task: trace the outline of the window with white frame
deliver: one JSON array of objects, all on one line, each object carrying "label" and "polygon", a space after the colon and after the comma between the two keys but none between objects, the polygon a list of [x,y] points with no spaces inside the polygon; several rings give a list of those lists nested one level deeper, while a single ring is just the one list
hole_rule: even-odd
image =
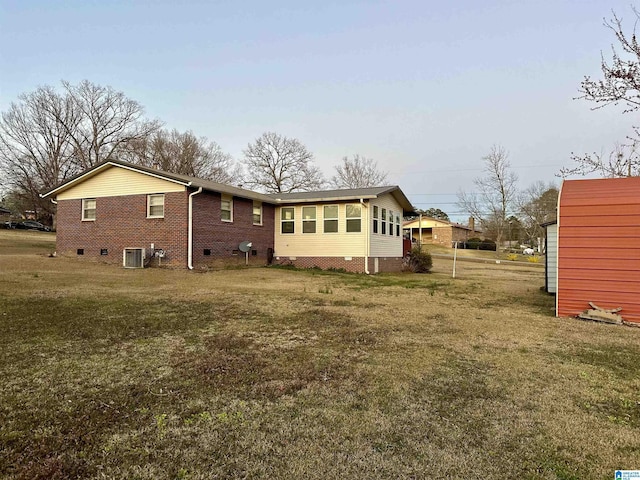
[{"label": "window with white frame", "polygon": [[302,206],[302,233],[316,233],[316,206]]},{"label": "window with white frame", "polygon": [[153,194],[147,196],[147,218],[164,218],[164,204],[165,198],[164,194]]},{"label": "window with white frame", "polygon": [[324,220],[323,223],[323,233],[338,233],[338,214],[339,210],[338,205],[325,205],[323,209],[323,216]]},{"label": "window with white frame", "polygon": [[346,231],[350,233],[354,233],[361,232],[361,214],[362,208],[360,204],[346,204]]},{"label": "window with white frame", "polygon": [[378,206],[373,205],[373,233],[378,233],[379,229],[379,210]]},{"label": "window with white frame", "polygon": [[381,234],[386,234],[386,222],[387,212],[385,208],[382,208],[381,211]]},{"label": "window with white frame", "polygon": [[221,220],[224,222],[233,222],[233,197],[229,195],[221,195]]},{"label": "window with white frame", "polygon": [[256,225],[262,225],[262,203],[260,202],[254,201],[253,204],[253,224]]},{"label": "window with white frame", "polygon": [[400,237],[400,217],[398,216],[396,216],[396,236]]},{"label": "window with white frame", "polygon": [[388,214],[389,226],[389,235],[392,236],[394,235],[394,227],[393,223],[394,219],[394,215],[393,211],[389,210]]},{"label": "window with white frame", "polygon": [[294,207],[281,207],[281,234],[291,234],[295,233],[295,211]]},{"label": "window with white frame", "polygon": [[96,199],[82,199],[82,221],[95,221],[96,217]]}]

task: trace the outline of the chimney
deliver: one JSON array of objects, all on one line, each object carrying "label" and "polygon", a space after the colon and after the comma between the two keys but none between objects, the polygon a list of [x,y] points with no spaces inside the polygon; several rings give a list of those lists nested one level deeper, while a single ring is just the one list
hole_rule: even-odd
[{"label": "chimney", "polygon": [[468,221],[468,225],[470,229],[470,230],[475,231],[475,221],[474,217],[470,216]]}]

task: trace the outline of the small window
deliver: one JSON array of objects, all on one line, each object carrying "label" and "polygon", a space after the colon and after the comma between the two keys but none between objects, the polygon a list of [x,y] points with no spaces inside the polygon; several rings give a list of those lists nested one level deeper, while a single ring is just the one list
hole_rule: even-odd
[{"label": "small window", "polygon": [[354,233],[361,232],[361,204],[346,204],[346,231],[350,233]]},{"label": "small window", "polygon": [[95,221],[96,217],[96,199],[82,199],[82,221]]},{"label": "small window", "polygon": [[164,218],[164,194],[154,194],[147,196],[147,218]]},{"label": "small window", "polygon": [[398,216],[396,216],[396,236],[400,237],[400,217]]},{"label": "small window", "polygon": [[373,206],[373,233],[378,233],[379,229],[379,210],[378,206]]},{"label": "small window", "polygon": [[291,234],[295,233],[295,211],[294,207],[282,207],[281,210],[281,234]]},{"label": "small window", "polygon": [[303,233],[316,233],[316,206],[302,206],[302,211]]},{"label": "small window", "polygon": [[338,233],[338,205],[325,205],[323,209],[324,225],[323,229],[324,233]]},{"label": "small window", "polygon": [[224,222],[233,222],[233,197],[226,195],[222,195],[221,200],[221,220]]},{"label": "small window", "polygon": [[253,224],[256,225],[262,225],[262,203],[260,202],[253,202]]},{"label": "small window", "polygon": [[383,208],[381,210],[381,221],[382,219],[381,228],[381,234],[386,234],[386,216],[387,218],[386,210],[387,209]]},{"label": "small window", "polygon": [[389,225],[389,235],[392,236],[394,235],[393,220],[394,222],[394,215],[393,211],[390,210],[388,215]]}]

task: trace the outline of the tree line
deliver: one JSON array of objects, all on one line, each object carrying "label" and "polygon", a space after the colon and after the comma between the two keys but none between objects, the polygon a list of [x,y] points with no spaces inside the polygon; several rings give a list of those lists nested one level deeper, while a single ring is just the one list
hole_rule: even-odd
[{"label": "tree line", "polygon": [[384,184],[388,174],[380,170],[374,160],[357,154],[350,157],[345,156],[335,170],[335,174],[327,179],[315,164],[313,154],[298,139],[267,131],[245,148],[242,159],[236,160],[215,142],[191,132],[165,128],[162,122],[146,118],[141,104],[109,86],[101,86],[86,80],[76,85],[63,81],[60,90],[47,85],[21,95],[0,116],[0,192],[4,204],[17,211],[33,210],[39,219],[50,221],[56,207],[51,203],[42,200],[39,195],[83,171],[102,162],[114,159],[227,184],[239,185],[267,193],[278,193],[333,188],[360,188]]}]

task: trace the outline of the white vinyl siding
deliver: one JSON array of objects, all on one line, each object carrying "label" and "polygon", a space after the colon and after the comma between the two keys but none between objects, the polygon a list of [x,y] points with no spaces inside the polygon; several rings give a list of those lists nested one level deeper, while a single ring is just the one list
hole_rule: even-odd
[{"label": "white vinyl siding", "polygon": [[82,221],[95,221],[96,217],[96,199],[95,198],[91,199],[82,199]]},{"label": "white vinyl siding", "polygon": [[158,192],[168,193],[185,191],[186,187],[182,185],[138,172],[119,167],[111,167],[83,181],[77,185],[59,193],[56,198],[60,200],[106,197],[129,195],[152,194]]},{"label": "white vinyl siding", "polygon": [[[370,201],[379,207],[379,211],[385,213],[385,230],[383,235],[382,229],[378,234],[371,233],[370,238],[371,246],[369,255],[372,257],[402,257],[402,236],[398,236],[397,233],[400,226],[400,216],[402,211],[401,207],[391,195],[387,194],[377,199]],[[388,224],[387,222],[390,218],[390,212],[394,212],[394,218],[395,222]],[[393,234],[390,234],[389,227],[393,226]]]},{"label": "white vinyl siding", "polygon": [[[303,233],[302,205],[276,208],[276,218],[280,218],[282,224],[284,211],[291,210],[292,225],[289,230],[293,229],[293,233],[283,233],[282,228],[277,229],[275,236],[275,255],[281,257],[302,257],[306,256],[329,257],[363,257],[366,253],[366,236],[364,232],[346,233],[346,204],[316,204],[316,234]],[[324,233],[325,220],[329,220],[328,225],[332,228],[337,225],[337,232]],[[367,224],[368,220],[366,208],[362,208],[362,224]],[[330,217],[325,219],[325,212],[329,213]],[[337,218],[333,215],[337,214]]]}]

